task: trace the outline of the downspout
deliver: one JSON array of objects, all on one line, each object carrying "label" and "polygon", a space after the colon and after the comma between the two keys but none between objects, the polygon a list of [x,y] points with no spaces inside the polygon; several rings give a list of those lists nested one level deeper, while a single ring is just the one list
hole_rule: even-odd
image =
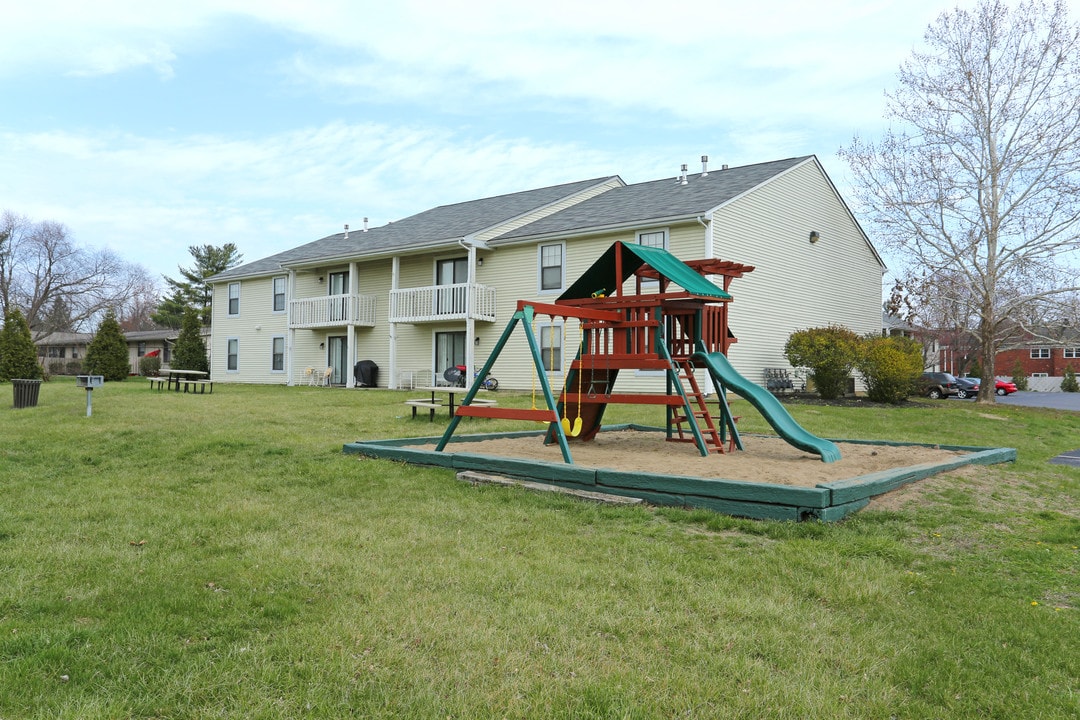
[{"label": "downspout", "polygon": [[467,280],[465,310],[466,320],[465,363],[466,368],[465,377],[465,387],[471,386],[472,374],[475,358],[473,339],[475,335],[475,321],[473,315],[473,296],[476,279],[476,247],[472,243],[466,244],[466,238],[461,238],[458,242],[468,252],[467,261]]},{"label": "downspout", "polygon": [[[711,214],[706,216],[707,222],[700,216],[696,217],[697,221],[705,228],[704,239],[704,258],[711,259],[715,257],[715,252],[713,240],[713,226]],[[704,375],[704,390],[706,397],[717,391],[713,381],[711,373],[707,372]],[[712,277],[708,278],[712,283]]]},{"label": "downspout", "polygon": [[[353,315],[354,301],[358,293],[358,266],[356,261],[350,261],[349,266],[349,281],[348,296],[346,300],[346,306],[348,314],[346,319],[347,335],[347,367],[342,370],[346,376],[345,388],[355,388],[355,377],[353,370],[357,361],[357,347],[355,319]],[[346,237],[348,231],[346,225]]]},{"label": "downspout", "polygon": [[294,386],[294,364],[295,330],[293,324],[293,304],[292,300],[295,296],[296,270],[288,270],[288,277],[286,303],[287,334],[286,365],[287,386]]},{"label": "downspout", "polygon": [[[390,389],[398,389],[397,359],[396,354],[397,335],[396,331],[397,327],[397,322],[389,322],[389,355],[388,359],[389,367],[389,376],[387,380],[387,387]],[[400,257],[395,255],[392,259],[391,296],[393,296],[393,291],[399,290],[400,272]],[[388,311],[388,317],[390,317],[389,309]]]}]

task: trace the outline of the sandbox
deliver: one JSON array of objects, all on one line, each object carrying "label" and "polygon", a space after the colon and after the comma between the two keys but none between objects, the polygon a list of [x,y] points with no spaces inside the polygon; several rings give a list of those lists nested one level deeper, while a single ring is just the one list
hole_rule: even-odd
[{"label": "sandbox", "polygon": [[745,451],[701,457],[692,444],[666,442],[665,430],[635,425],[606,426],[592,442],[572,444],[574,464],[563,463],[557,444],[544,445],[544,430],[455,436],[442,452],[434,451],[440,437],[360,441],[344,445],[344,453],[464,471],[479,471],[578,490],[638,498],[655,505],[705,508],[731,515],[763,519],[836,521],[866,506],[872,498],[917,480],[968,465],[1010,462],[1016,459],[1016,449],[832,439],[840,447],[843,460],[827,464],[773,436],[743,434]]}]

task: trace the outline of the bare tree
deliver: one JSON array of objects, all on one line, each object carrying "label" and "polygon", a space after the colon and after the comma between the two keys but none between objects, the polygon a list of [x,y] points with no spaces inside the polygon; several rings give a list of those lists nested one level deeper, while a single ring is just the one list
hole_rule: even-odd
[{"label": "bare tree", "polygon": [[[1042,307],[1077,290],[1076,273],[1069,267],[1080,241],[1080,29],[1069,21],[1066,3],[1022,2],[1013,10],[1000,0],[983,0],[971,11],[956,9],[942,14],[925,34],[926,48],[901,65],[898,89],[886,94],[886,117],[896,123],[877,144],[856,140],[840,152],[850,164],[860,187],[857,192],[885,247],[898,251],[914,272],[935,278],[954,273],[971,305],[985,379],[995,377],[995,355],[1006,334],[1025,318],[1042,314]],[[981,386],[979,401],[994,401],[992,381]]]},{"label": "bare tree", "polygon": [[105,309],[123,307],[147,276],[144,269],[127,263],[111,251],[82,248],[75,245],[66,226],[52,221],[34,222],[24,217],[6,211],[0,220],[0,310],[21,309],[32,331],[38,333],[48,330],[49,323],[62,314],[65,324],[73,328],[85,327]]}]

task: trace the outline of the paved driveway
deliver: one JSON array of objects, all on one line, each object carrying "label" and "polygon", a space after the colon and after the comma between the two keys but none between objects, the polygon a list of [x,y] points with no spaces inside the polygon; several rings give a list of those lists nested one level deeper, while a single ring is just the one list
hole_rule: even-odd
[{"label": "paved driveway", "polygon": [[1080,411],[1080,393],[1019,391],[1010,395],[997,397],[997,403],[1005,404]]}]

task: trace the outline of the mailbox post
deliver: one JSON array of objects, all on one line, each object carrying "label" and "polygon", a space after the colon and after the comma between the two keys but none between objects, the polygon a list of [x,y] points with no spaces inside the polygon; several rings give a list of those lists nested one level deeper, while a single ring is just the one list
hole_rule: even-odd
[{"label": "mailbox post", "polygon": [[87,393],[87,409],[86,413],[87,417],[92,417],[92,393],[93,389],[102,387],[104,383],[104,377],[100,375],[77,375],[76,378],[77,387],[82,387],[86,389]]}]

